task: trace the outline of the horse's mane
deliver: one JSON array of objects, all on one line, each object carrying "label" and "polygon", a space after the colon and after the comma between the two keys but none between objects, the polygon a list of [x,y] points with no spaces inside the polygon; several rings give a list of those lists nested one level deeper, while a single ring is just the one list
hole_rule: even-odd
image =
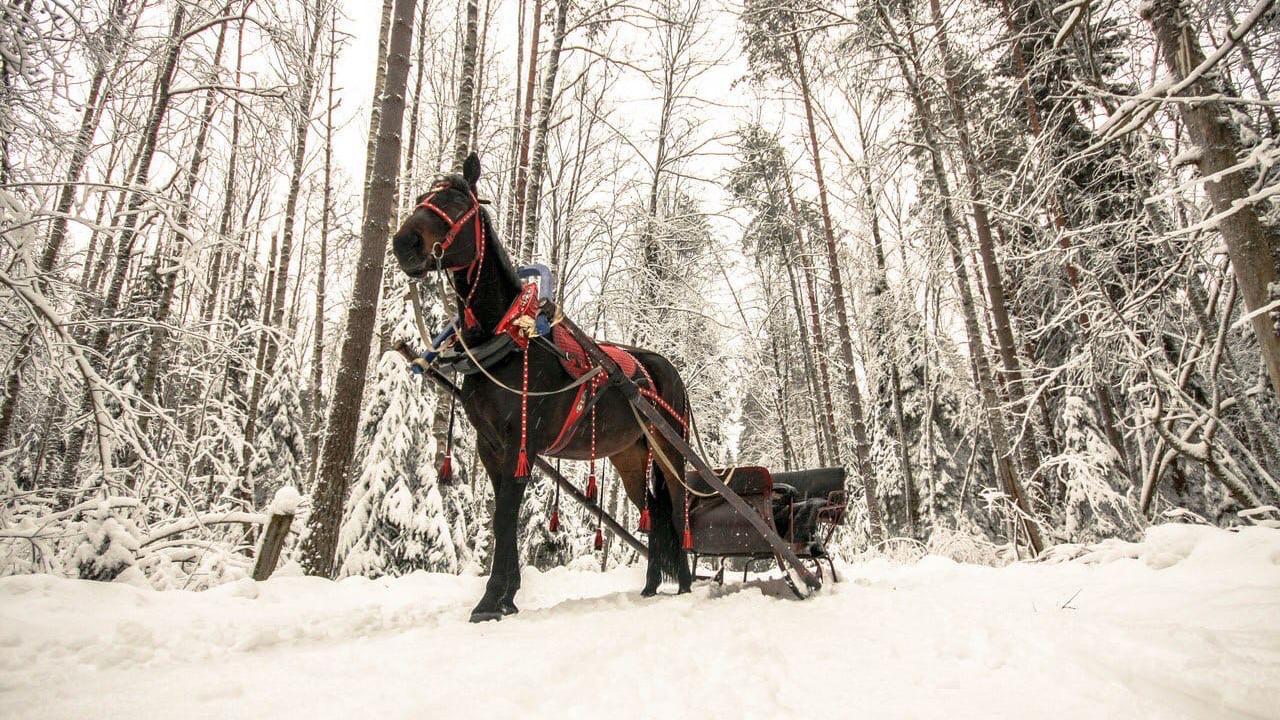
[{"label": "horse's mane", "polygon": [[487,245],[492,248],[493,256],[496,261],[495,266],[503,277],[508,280],[517,287],[520,285],[516,271],[501,237],[497,233],[494,227],[487,207],[481,206],[479,210],[482,217],[485,233],[488,240]]}]

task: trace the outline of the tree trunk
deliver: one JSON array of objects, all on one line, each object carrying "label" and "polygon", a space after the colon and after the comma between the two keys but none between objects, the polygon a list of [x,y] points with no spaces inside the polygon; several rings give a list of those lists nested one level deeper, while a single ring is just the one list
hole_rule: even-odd
[{"label": "tree trunk", "polygon": [[395,0],[395,19],[390,35],[384,89],[377,104],[381,106],[378,130],[369,141],[377,143],[373,173],[369,185],[369,201],[363,224],[361,250],[348,313],[346,332],[340,354],[340,363],[329,412],[317,481],[313,493],[312,512],[308,520],[308,533],[301,547],[300,561],[308,574],[328,576],[332,573],[339,529],[347,487],[348,468],[353,454],[382,278],[385,247],[392,215],[396,172],[399,166],[401,132],[416,6],[416,0]]},{"label": "tree trunk", "polygon": [[452,168],[454,172],[461,172],[462,165],[471,148],[473,133],[472,123],[474,98],[476,82],[478,34],[478,0],[466,0],[466,23],[461,62],[459,88],[457,101]]},{"label": "tree trunk", "polygon": [[421,26],[415,53],[415,74],[412,104],[409,113],[408,138],[403,161],[403,170],[397,182],[399,205],[404,205],[404,197],[415,197],[419,190],[415,177],[417,148],[420,119],[420,111],[425,70],[425,43],[429,18],[424,15],[420,20]]},{"label": "tree trunk", "polygon": [[1028,430],[1022,433],[1019,445],[1026,475],[1031,476],[1038,472],[1040,460],[1033,433],[1030,429],[1030,407],[1026,400],[1023,371],[1017,353],[999,261],[996,254],[989,215],[981,180],[984,170],[980,165],[970,137],[966,107],[961,99],[955,64],[938,0],[929,0],[933,23],[938,35],[939,49],[942,56],[944,83],[969,188],[971,209],[997,347],[1004,371],[1008,379],[1006,385],[1012,405],[1021,413]]},{"label": "tree trunk", "polygon": [[566,31],[568,0],[558,0],[555,30],[553,42],[544,76],[539,112],[538,133],[529,170],[528,187],[525,198],[523,219],[524,225],[521,258],[533,259],[537,244],[537,226],[542,183],[550,129],[550,119],[555,97],[555,88]]},{"label": "tree trunk", "polygon": [[826,243],[826,252],[830,271],[841,353],[850,409],[857,467],[866,497],[871,538],[873,542],[883,538],[886,530],[882,520],[875,478],[869,460],[869,443],[867,438],[862,398],[856,375],[849,319],[843,293],[843,283],[828,202],[814,118],[813,105],[803,51],[798,35],[793,33],[791,39],[801,96],[804,105],[810,146]]},{"label": "tree trunk", "polygon": [[831,416],[823,411],[831,407],[829,402],[830,396],[829,387],[821,386],[815,368],[814,355],[803,305],[802,296],[790,254],[784,253],[784,266],[787,272],[793,308],[801,342],[800,352],[805,374],[806,388],[808,392],[807,403],[810,408],[814,429],[818,461],[821,466],[827,466],[827,448],[832,445],[831,428],[827,423]]},{"label": "tree trunk", "polygon": [[[274,332],[283,328],[289,270],[292,254],[295,219],[303,172],[307,137],[317,74],[314,67],[321,31],[324,25],[322,0],[318,0],[313,10],[314,16],[308,45],[304,53],[302,81],[295,113],[290,182],[287,194],[278,257],[272,257],[275,265],[271,290],[263,298],[270,298],[271,313],[264,318],[265,331],[260,340],[258,365],[248,407],[244,438],[245,444],[242,474],[243,484],[251,484],[249,465],[252,460],[257,428],[257,410],[266,381],[262,374],[273,372],[279,350],[279,343]],[[252,491],[242,501],[252,502]]]},{"label": "tree trunk", "polygon": [[364,189],[362,204],[362,215],[367,215],[370,189],[376,152],[376,131],[380,126],[381,99],[384,91],[386,67],[385,63],[388,55],[388,41],[392,20],[393,0],[383,0],[378,40],[374,90],[371,103],[369,133],[370,140],[367,144]]},{"label": "tree trunk", "polygon": [[[892,347],[892,341],[887,332],[887,319],[884,296],[888,289],[888,275],[875,192],[873,191],[869,162],[861,162],[859,166],[864,192],[864,202],[869,216],[873,252],[877,273],[873,288],[877,312],[877,322],[873,341],[885,356],[889,374],[894,430],[899,446],[899,465],[904,484],[904,504],[908,534],[917,537],[918,509],[918,499],[910,459],[910,448],[908,444],[902,407],[901,381],[896,353],[883,351],[886,346]],[[866,134],[860,109],[855,106],[854,110],[860,145],[865,153],[868,146]]]},{"label": "tree trunk", "polygon": [[[286,200],[281,237],[281,260],[275,288],[274,310],[271,322],[272,328],[281,328],[283,324],[289,274],[289,268],[292,255],[298,200],[302,182],[307,139],[317,79],[315,60],[324,23],[323,0],[316,0],[312,27],[301,70],[302,80],[295,112],[291,175]],[[269,338],[266,368],[272,368],[278,351],[278,343]],[[253,437],[246,437],[246,441],[253,442]]]},{"label": "tree trunk", "polygon": [[[93,335],[89,344],[90,349],[100,357],[107,346],[112,326],[111,321],[119,308],[126,273],[129,267],[140,213],[148,194],[145,189],[149,182],[151,165],[155,155],[159,132],[171,100],[170,89],[183,43],[182,28],[185,17],[185,5],[178,4],[173,11],[168,47],[156,79],[153,102],[149,111],[135,160],[131,184],[133,188],[124,204],[124,215],[115,223],[121,227],[115,248],[115,264],[101,312],[102,322]],[[66,488],[75,487],[75,477],[81,456],[86,427],[83,423],[72,429],[60,476],[61,486]],[[90,390],[87,386],[82,401],[82,410],[87,413],[92,405]]]},{"label": "tree trunk", "polygon": [[[170,267],[161,279],[161,293],[153,313],[154,326],[150,329],[150,340],[139,393],[144,401],[151,400],[155,389],[161,358],[168,335],[164,328],[169,316],[175,291],[178,273],[175,267]],[[178,229],[185,230],[190,220],[195,193],[206,156],[206,146],[216,107],[215,103],[216,91],[211,89],[206,94],[192,153],[175,220]],[[227,24],[220,25],[213,58],[211,84],[215,84],[225,44]],[[173,248],[169,262],[175,265],[180,263],[185,240],[180,232],[175,232],[172,240]],[[160,273],[165,253],[157,252],[153,272]],[[145,415],[138,420],[139,428],[145,430],[151,416]],[[230,2],[221,12],[229,10]]]},{"label": "tree trunk", "polygon": [[314,316],[311,377],[312,387],[310,408],[311,416],[309,438],[310,476],[314,479],[317,466],[322,424],[323,375],[328,258],[328,239],[332,209],[332,149],[335,71],[336,61],[336,7],[331,15],[330,34],[330,56],[326,105],[325,138],[320,244],[317,273]]},{"label": "tree trunk", "polygon": [[[271,370],[266,364],[269,342],[266,331],[261,331],[259,336],[250,386],[250,395],[245,408],[245,423],[243,436],[246,440],[242,451],[241,470],[237,484],[231,492],[231,498],[248,511],[253,510],[254,485],[250,470],[254,447],[252,440],[256,435],[257,425],[257,410],[266,381],[265,374]],[[279,279],[280,272],[278,235],[272,234],[267,264],[267,278],[262,295],[262,306],[259,318],[260,327],[265,328],[273,314],[274,288]]]},{"label": "tree trunk", "polygon": [[528,172],[534,94],[538,61],[538,49],[542,16],[543,0],[534,0],[534,7],[531,20],[532,25],[528,65],[524,93],[524,106],[520,122],[516,164],[516,172],[511,194],[507,220],[506,234],[514,246],[519,247],[519,239],[514,237],[514,233],[524,226],[521,222]]},{"label": "tree trunk", "polygon": [[[1201,150],[1196,163],[1202,176],[1223,175],[1204,184],[1217,219],[1215,226],[1222,234],[1236,279],[1247,309],[1252,316],[1251,322],[1276,399],[1280,401],[1280,331],[1276,328],[1280,311],[1266,307],[1280,299],[1277,292],[1280,258],[1280,233],[1262,223],[1256,201],[1250,199],[1250,186],[1255,174],[1252,169],[1231,170],[1245,154],[1237,128],[1225,103],[1215,99],[1222,94],[1209,72],[1189,84],[1183,94],[1205,99],[1193,103],[1179,102],[1175,103],[1192,140]],[[1144,14],[1154,30],[1162,56],[1175,80],[1181,80],[1206,59],[1180,0],[1154,0],[1144,6]]]},{"label": "tree trunk", "polygon": [[[93,140],[109,95],[105,88],[107,78],[118,64],[126,44],[120,40],[118,26],[122,23],[130,0],[114,0],[105,27],[105,44],[117,48],[110,59],[97,65],[90,81],[90,90],[83,109],[64,183],[58,194],[48,238],[38,266],[41,274],[51,273],[56,263],[66,236],[69,215],[75,200],[77,185],[87,163]],[[5,449],[21,387],[21,370],[32,353],[33,323],[19,346],[12,363],[13,370],[6,380],[4,398],[0,405],[0,450]],[[99,203],[99,212],[104,204]],[[92,257],[92,248],[88,255]]]},{"label": "tree trunk", "polygon": [[[820,430],[827,452],[819,451],[821,462],[825,465],[827,461],[824,455],[838,456],[839,452],[835,432],[834,408],[825,353],[826,344],[819,316],[815,284],[810,268],[806,265],[800,270],[804,277],[809,307],[809,331],[805,327],[805,319],[798,302],[796,307],[797,319],[805,346],[807,370],[816,390],[815,397],[820,399],[822,408]],[[794,223],[795,256],[809,255],[810,245],[801,226],[802,220],[789,173],[782,173],[789,209]],[[795,280],[791,272],[792,261],[789,254],[786,262],[793,285]],[[809,339],[812,332],[812,345]],[[813,373],[816,364],[817,374]]]},{"label": "tree trunk", "polygon": [[[241,123],[241,110],[240,103],[232,102],[231,130],[228,161],[224,186],[223,204],[219,216],[217,235],[217,243],[209,269],[208,288],[202,310],[202,318],[205,325],[210,326],[216,311],[223,274],[226,255],[226,248],[229,244],[236,186],[236,171],[238,164]],[[237,54],[235,76],[235,86],[239,86],[241,81],[243,60],[243,42],[244,30],[242,22],[237,33]],[[213,327],[208,327],[207,332],[216,337]]]},{"label": "tree trunk", "polygon": [[508,182],[502,199],[507,215],[505,228],[509,241],[510,219],[514,205],[514,196],[518,173],[518,156],[520,144],[520,135],[519,131],[523,105],[523,73],[526,0],[517,0],[517,30],[516,65],[513,80],[514,87],[511,122],[512,129],[508,160],[509,164]]}]

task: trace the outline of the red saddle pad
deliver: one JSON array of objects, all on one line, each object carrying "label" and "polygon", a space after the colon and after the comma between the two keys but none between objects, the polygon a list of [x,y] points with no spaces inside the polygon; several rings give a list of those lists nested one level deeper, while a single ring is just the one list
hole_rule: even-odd
[{"label": "red saddle pad", "polygon": [[[573,336],[569,330],[557,324],[553,328],[552,337],[553,343],[567,356],[560,359],[562,365],[569,374],[576,379],[590,371],[592,364],[581,345]],[[622,370],[629,377],[636,377],[641,367],[636,359],[627,350],[611,344],[601,343],[600,347]]]}]

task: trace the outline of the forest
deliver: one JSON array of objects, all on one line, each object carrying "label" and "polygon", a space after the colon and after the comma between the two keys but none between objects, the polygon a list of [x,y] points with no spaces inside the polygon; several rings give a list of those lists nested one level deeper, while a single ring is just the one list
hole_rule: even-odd
[{"label": "forest", "polygon": [[[712,464],[847,468],[854,515],[835,539],[841,553],[929,552],[992,565],[1113,538],[1132,541],[1157,522],[1233,527],[1280,524],[1280,99],[1280,13],[1272,0],[598,0],[87,0],[0,0],[0,534],[0,576],[38,573],[200,590],[250,575],[270,517],[295,514],[281,561],[325,577],[485,573],[493,494],[462,411],[408,369],[396,345],[423,346],[409,299],[417,292],[432,330],[452,314],[433,279],[411,283],[390,254],[389,236],[439,174],[456,172],[472,150],[485,164],[479,188],[510,256],[553,269],[556,303],[595,336],[661,351],[680,369]],[[584,511],[535,478],[520,509],[520,559],[529,566],[610,569],[637,557]],[[600,502],[628,528],[639,520],[605,470]],[[564,463],[561,472],[585,485],[586,463]]]}]

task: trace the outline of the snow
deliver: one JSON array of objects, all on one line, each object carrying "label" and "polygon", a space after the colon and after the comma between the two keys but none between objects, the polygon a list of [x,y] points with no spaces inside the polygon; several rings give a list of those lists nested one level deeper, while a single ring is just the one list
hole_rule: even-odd
[{"label": "snow", "polygon": [[303,499],[296,487],[292,485],[286,485],[277,489],[267,509],[267,515],[296,515]]},{"label": "snow", "polygon": [[1233,532],[1190,524],[1152,527],[1140,543],[1110,541],[1076,549],[1075,558],[992,568],[930,556],[910,565],[874,557],[843,565],[844,581],[805,603],[786,599],[778,581],[697,586],[691,595],[641,599],[642,568],[525,570],[519,617],[473,626],[466,621],[484,578],[420,573],[396,579],[277,577],[262,583],[242,580],[203,592],[143,590],[133,586],[31,575],[0,578],[0,717],[295,717],[684,717],[1213,718],[1280,717],[1280,531],[1256,526]]}]

